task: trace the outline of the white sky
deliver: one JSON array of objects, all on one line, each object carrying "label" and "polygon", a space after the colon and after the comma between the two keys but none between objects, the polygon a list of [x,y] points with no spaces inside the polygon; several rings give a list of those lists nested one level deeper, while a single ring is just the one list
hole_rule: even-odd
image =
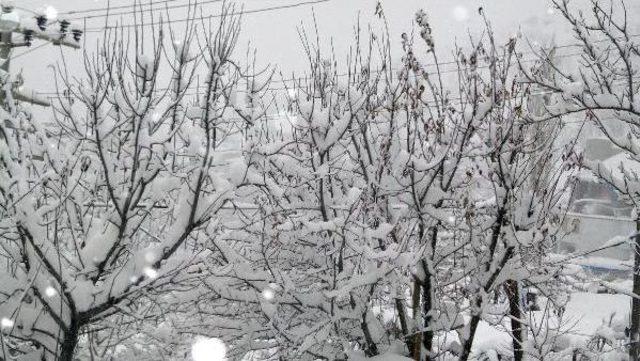
[{"label": "white sky", "polygon": [[[428,13],[441,59],[449,60],[454,41],[465,43],[470,33],[475,34],[484,27],[477,10],[481,5],[490,19],[498,38],[504,40],[519,29],[533,40],[545,42],[554,37],[557,44],[573,42],[559,15],[549,14],[550,1],[544,0],[383,0],[382,4],[389,23],[390,32],[394,40],[398,40],[402,31],[409,31],[416,9],[423,8]],[[250,40],[258,52],[258,59],[264,63],[277,64],[284,74],[304,71],[306,63],[296,28],[302,23],[312,27],[312,9],[315,14],[322,38],[331,39],[338,54],[345,54],[352,38],[354,24],[359,14],[361,24],[381,24],[373,17],[376,0],[331,0],[321,4],[247,15],[244,17],[241,50],[246,49],[246,41]],[[23,68],[27,86],[36,91],[52,91],[53,86],[51,70],[46,67],[60,60],[60,50],[53,46],[45,46],[15,60],[12,64],[13,72]],[[18,6],[34,9],[44,5],[51,5],[61,12],[108,6],[106,0],[15,0]],[[248,9],[253,9],[301,2],[306,0],[239,0]],[[71,69],[79,67],[80,51],[64,50]],[[203,5],[203,15],[220,13],[220,3]],[[629,0],[630,14],[640,14],[640,0]],[[105,19],[92,19],[87,21],[87,27],[103,25]],[[133,0],[111,0],[110,5],[115,6],[132,4]],[[184,18],[182,10],[176,8],[174,18]],[[95,33],[87,36],[88,45],[94,41]],[[179,0],[169,5],[187,3],[189,0]],[[579,4],[587,4],[588,0],[573,0]],[[131,18],[124,17],[123,22],[130,23]],[[18,54],[26,49],[17,49],[14,54]]]}]

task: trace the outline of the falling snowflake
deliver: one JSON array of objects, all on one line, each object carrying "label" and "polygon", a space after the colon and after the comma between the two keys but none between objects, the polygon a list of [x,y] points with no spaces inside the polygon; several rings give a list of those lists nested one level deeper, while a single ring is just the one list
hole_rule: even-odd
[{"label": "falling snowflake", "polygon": [[154,269],[150,267],[146,267],[143,271],[146,276],[151,279],[155,279],[158,275],[157,271]]},{"label": "falling snowflake", "polygon": [[4,329],[13,327],[14,323],[14,321],[8,318],[4,317],[0,320],[0,327]]},{"label": "falling snowflake", "polygon": [[48,286],[45,290],[45,295],[50,298],[54,297],[57,293],[56,289],[54,287],[50,286]]},{"label": "falling snowflake", "polygon": [[262,296],[265,300],[270,301],[275,297],[275,293],[274,293],[273,289],[269,288],[265,288],[262,292]]},{"label": "falling snowflake", "polygon": [[464,6],[460,5],[454,7],[453,12],[453,16],[455,20],[461,22],[465,21],[469,19],[469,13],[468,9]]},{"label": "falling snowflake", "polygon": [[191,354],[194,361],[224,361],[226,356],[226,347],[224,343],[220,339],[214,338],[200,338],[192,345]]}]

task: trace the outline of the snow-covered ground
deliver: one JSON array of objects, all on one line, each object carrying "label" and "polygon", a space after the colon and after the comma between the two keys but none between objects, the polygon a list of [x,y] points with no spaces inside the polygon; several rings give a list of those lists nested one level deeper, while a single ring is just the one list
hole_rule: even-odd
[{"label": "snow-covered ground", "polygon": [[[550,322],[559,322],[559,333],[555,335],[555,350],[562,349],[585,348],[594,335],[597,335],[615,340],[628,324],[628,314],[630,307],[630,297],[618,294],[597,293],[595,287],[593,292],[576,292],[571,295],[561,320],[552,314]],[[502,326],[492,325],[485,321],[480,322],[473,348],[473,352],[480,361],[485,356],[490,361],[499,354],[511,355],[512,341],[509,331],[508,320],[502,320]],[[412,360],[392,352],[372,358],[366,358],[355,353],[349,356],[354,360],[361,361],[369,360],[376,361],[405,361]],[[619,360],[622,355],[615,350],[604,354],[602,360],[612,361]],[[541,310],[532,312],[531,317],[535,322],[539,322],[544,316],[544,306],[542,305]],[[541,341],[536,339],[543,335],[529,335],[529,344]],[[620,281],[620,286],[630,290],[631,282]],[[452,331],[448,338],[452,340],[456,338]],[[537,360],[531,354],[528,360]],[[552,342],[548,338],[546,342]],[[498,353],[494,353],[497,349]]]},{"label": "snow-covered ground", "polygon": [[[577,348],[586,348],[591,339],[597,335],[610,339],[614,344],[622,335],[628,325],[628,320],[631,298],[625,295],[618,294],[596,293],[597,287],[593,287],[593,292],[576,292],[571,294],[564,313],[559,320],[556,315],[549,316],[549,322],[558,323],[559,332],[555,335],[556,339],[553,348],[557,350],[571,350]],[[511,337],[508,332],[509,326],[504,327],[504,331],[483,321],[479,326],[478,337],[474,343],[474,353],[478,355],[484,351],[503,350],[505,355],[511,355]],[[544,302],[542,302],[540,311],[532,312],[531,319],[539,323],[544,316]],[[529,334],[528,347],[548,335],[535,335]],[[611,350],[603,360],[621,360],[615,350]],[[630,289],[630,282],[621,282],[621,286]],[[508,326],[508,321],[504,320],[503,324]],[[544,341],[551,343],[550,338]]]},{"label": "snow-covered ground", "polygon": [[[529,360],[537,360],[532,349],[534,343],[548,342],[550,346],[556,350],[571,350],[575,348],[586,348],[593,336],[598,335],[616,340],[628,325],[628,311],[630,307],[630,297],[624,295],[589,292],[576,292],[571,295],[562,318],[558,319],[556,315],[551,315],[544,322],[550,322],[559,326],[559,333],[554,333],[555,341],[545,334],[536,335],[530,334],[527,343],[531,353]],[[474,353],[480,360],[483,355],[491,360],[492,353],[496,351],[500,354],[511,357],[512,341],[509,331],[508,320],[502,320],[502,326],[491,325],[485,321],[481,322],[473,348]],[[539,324],[544,316],[544,306],[540,305],[543,310],[532,312],[530,318]],[[618,355],[611,352],[611,357]],[[610,358],[611,361],[620,359],[616,358]]]},{"label": "snow-covered ground", "polygon": [[568,333],[574,335],[576,340],[584,339],[585,335],[593,335],[603,324],[607,324],[613,318],[615,325],[626,324],[631,298],[625,295],[613,294],[604,294],[580,292],[572,294],[569,303],[567,304],[565,316],[568,322],[574,325]]}]

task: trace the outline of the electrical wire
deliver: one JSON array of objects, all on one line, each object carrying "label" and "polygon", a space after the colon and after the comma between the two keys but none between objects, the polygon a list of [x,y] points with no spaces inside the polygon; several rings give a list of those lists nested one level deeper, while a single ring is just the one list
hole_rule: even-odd
[{"label": "electrical wire", "polygon": [[[303,81],[312,79],[309,75],[301,77],[288,78],[277,80],[272,80],[273,83],[280,83],[284,85],[277,87],[270,87],[266,90],[271,91],[287,90],[295,87],[295,83],[287,87],[287,83]],[[530,51],[519,53],[523,55],[527,54],[528,55],[535,54],[535,57],[522,60],[519,62],[523,64],[538,62],[540,58],[535,51],[531,50]],[[583,52],[573,52],[575,53],[564,54],[555,56],[556,59],[571,58],[579,56],[583,54]],[[572,43],[567,44],[557,45],[551,49],[562,49],[576,47],[580,47],[582,44]],[[439,66],[454,65],[458,63],[457,59],[438,63]],[[455,73],[459,70],[458,69],[442,70],[437,74],[448,74]],[[205,88],[205,85],[199,85],[197,86],[189,87],[188,90],[193,91],[197,91]],[[348,73],[341,73],[336,75],[336,77],[345,77],[351,75]],[[42,45],[18,55],[15,57],[21,56],[27,53],[43,46]],[[59,95],[55,92],[42,92],[43,95]],[[375,70],[371,73],[378,74],[387,70],[385,70]],[[640,37],[640,34],[632,34],[628,36],[632,38]],[[478,69],[485,69],[489,67],[488,65],[477,66]],[[170,88],[160,88],[155,91],[162,92],[167,90]],[[436,75],[436,72],[424,72],[428,75]],[[395,68],[391,71],[399,71],[401,68]],[[596,41],[599,42],[607,41],[607,39]],[[430,64],[431,68],[436,64]]]},{"label": "electrical wire", "polygon": [[[260,8],[255,9],[243,10],[226,14],[214,14],[202,17],[202,19],[209,19],[223,17],[223,16],[244,15],[281,10],[330,2],[331,0],[311,0],[297,3]],[[153,22],[142,24],[129,24],[111,25],[99,27],[86,28],[84,31],[88,33],[102,32],[106,30],[113,29],[133,28],[140,26],[152,26],[188,22],[194,20],[191,18],[171,20],[161,22]]]},{"label": "electrical wire", "polygon": [[202,5],[214,3],[220,3],[226,0],[206,0],[196,3],[180,4],[176,5],[166,6],[167,5],[154,8],[150,8],[144,9],[127,11],[112,13],[93,15],[81,16],[77,17],[65,18],[65,20],[80,20],[109,17],[123,15],[132,15],[138,12],[144,12],[157,11],[170,10],[182,8],[194,7],[198,7]]},{"label": "electrical wire", "polygon": [[157,1],[153,2],[149,1],[148,3],[137,2],[137,1],[133,4],[128,5],[112,6],[105,7],[101,8],[96,8],[80,10],[76,10],[64,12],[60,12],[59,15],[71,15],[104,11],[118,10],[123,9],[148,6],[153,6],[157,4],[165,4],[175,2],[180,0],[163,0],[161,1]]},{"label": "electrical wire", "polygon": [[[236,14],[248,14],[272,11],[327,2],[332,0],[315,0],[304,2],[254,9],[239,12]],[[188,21],[192,19],[179,19],[158,23],[136,24],[127,24],[86,29],[85,32],[101,32],[108,29],[121,28],[127,28],[139,26],[164,24]],[[105,9],[114,9],[145,5],[150,6],[157,4],[164,4],[178,0],[164,0],[147,4],[142,4],[111,7],[106,8],[85,10],[85,12],[92,11],[97,11]],[[311,77],[294,77],[275,81],[285,84],[289,82],[304,80],[309,80]],[[14,59],[30,53],[43,47],[49,43],[45,43],[12,57]],[[582,45],[573,43],[555,46],[554,49],[559,49],[575,47],[579,47]],[[558,58],[566,58],[581,55],[582,52],[555,56]],[[457,59],[439,63],[440,66],[458,64]],[[195,5],[200,5],[197,3],[171,6],[170,8],[176,8]],[[532,59],[522,60],[521,63],[525,63],[539,61],[538,57]],[[440,74],[456,73],[458,69],[441,71]],[[290,88],[286,86],[276,88],[270,88],[267,90],[284,90]],[[211,18],[225,16],[222,14],[214,14],[204,18]],[[202,3],[209,3],[220,2],[224,0],[207,0]],[[196,91],[203,88],[203,86],[198,86],[188,89]],[[349,73],[342,73],[335,76],[340,77],[344,77],[349,76]],[[520,54],[535,54],[535,51],[528,51]],[[51,94],[55,95],[58,93],[44,92],[38,94]],[[630,37],[638,37],[640,34],[631,34]],[[373,73],[380,73],[386,70],[377,70]],[[609,39],[595,41],[595,43],[606,41]],[[119,13],[122,14],[133,14],[134,12]],[[84,12],[78,11],[76,12],[69,12],[65,14]],[[479,69],[486,68],[489,66],[480,66]],[[435,73],[426,72],[430,75],[435,75]],[[168,89],[158,89],[159,92]],[[101,15],[93,17],[103,17]]]},{"label": "electrical wire", "polygon": [[[282,83],[284,86],[276,87],[268,87],[266,91],[276,91],[290,89],[295,86],[286,86],[286,83],[296,81],[303,81],[313,79],[309,76],[305,76],[303,77],[297,77],[270,81],[273,83]],[[187,88],[186,90],[197,92],[199,90],[206,89],[207,85],[198,85]],[[555,56],[557,58],[570,58],[583,54],[580,52],[576,53]],[[538,58],[528,58],[519,62],[525,64],[535,62],[541,60]],[[437,74],[449,74],[457,72],[459,70],[457,69],[443,70]],[[440,66],[450,64],[457,64],[456,60],[439,63]],[[159,88],[154,91],[158,92],[163,92],[169,90],[169,86],[164,88]],[[41,92],[42,95],[56,95],[59,93],[53,92]],[[347,73],[336,74],[337,77],[344,77],[350,75]],[[487,64],[482,66],[478,66],[477,69],[485,69],[490,67]],[[426,75],[432,76],[436,75],[436,72],[425,72]],[[378,74],[386,70],[376,70],[371,73]],[[395,68],[391,71],[398,71],[402,68]],[[196,93],[190,94],[195,95]]]},{"label": "electrical wire", "polygon": [[[313,79],[309,76],[302,76],[300,77],[288,78],[277,80],[272,80],[271,83],[279,83],[283,84],[282,86],[266,88],[269,91],[278,91],[291,89],[295,87],[295,83],[288,86],[285,84],[292,82],[297,82]],[[438,73],[434,72],[425,72],[426,75],[433,76],[437,74],[450,74],[458,72],[457,68],[454,69],[442,70]],[[570,54],[556,55],[556,59],[572,58],[584,54],[581,52],[568,53]],[[533,63],[539,61],[540,57],[533,57],[519,61],[523,64]],[[206,89],[206,85],[198,85],[187,88],[187,90],[196,92],[199,90]],[[455,60],[438,63],[439,66],[452,65],[459,63]],[[565,48],[579,46],[578,44],[565,44],[556,48]],[[171,88],[167,87],[165,88],[160,88],[156,89],[156,92],[163,92],[168,90]],[[336,74],[336,77],[345,77],[351,75],[348,73]],[[489,68],[489,65],[477,66],[477,69],[485,69]],[[52,92],[44,92],[39,94],[55,95],[58,93]],[[371,73],[378,74],[387,70],[385,70],[375,70]],[[532,50],[521,54],[535,54]],[[392,71],[398,71],[402,68],[393,68]],[[436,64],[430,64],[431,68]],[[189,95],[195,95],[195,93]]]},{"label": "electrical wire", "polygon": [[31,13],[31,14],[38,15],[38,13],[37,12],[27,8],[19,6],[14,6],[14,8]]},{"label": "electrical wire", "polygon": [[11,57],[11,60],[18,58],[32,52],[37,50],[47,45],[49,45],[49,43],[50,42],[46,41],[41,44],[35,47],[33,47],[23,52]]},{"label": "electrical wire", "polygon": [[[315,0],[313,1],[308,1],[304,2],[271,7],[248,10],[230,14],[228,15],[241,15],[292,8],[302,6],[332,1],[330,0]],[[192,19],[180,19],[178,20],[171,20],[159,23],[133,24],[128,24],[95,28],[90,28],[83,30],[86,32],[102,32],[107,29],[124,28],[129,28],[139,26],[166,24],[190,21]],[[32,52],[41,48],[48,44],[48,41],[42,44],[14,56],[11,58],[14,59]],[[214,14],[203,18],[215,18],[225,16],[222,14]],[[225,1],[223,0],[208,0],[203,3],[215,3]],[[190,6],[192,4],[187,4],[183,5],[177,5],[168,9]],[[165,3],[177,1],[178,0],[165,0],[163,1],[153,3]],[[19,8],[22,10],[28,11],[34,14],[37,13],[25,8]],[[83,19],[81,18],[75,18],[71,19],[65,19],[68,20],[72,20]],[[126,13],[119,13],[122,14],[132,14],[135,12],[128,12]],[[101,18],[107,15],[100,15]]]}]

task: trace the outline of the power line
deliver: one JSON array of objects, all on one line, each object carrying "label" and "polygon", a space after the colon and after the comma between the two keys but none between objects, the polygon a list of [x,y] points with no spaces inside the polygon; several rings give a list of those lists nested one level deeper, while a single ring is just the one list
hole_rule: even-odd
[{"label": "power line", "polygon": [[[69,18],[65,18],[65,20],[85,20],[99,18],[104,18],[113,17],[121,15],[132,15],[136,13],[143,13],[155,11],[170,10],[182,8],[199,8],[203,5],[215,3],[219,3],[226,0],[207,0],[196,2],[190,2],[186,4],[180,4],[168,6],[165,4],[178,0],[167,0],[169,1],[164,1],[148,4],[149,8],[142,9],[142,8],[113,13],[108,11],[106,14],[101,14],[81,16],[73,17]],[[163,4],[163,6],[153,7],[156,4]],[[128,6],[123,6],[120,8],[127,7],[132,7],[136,5],[130,5]],[[28,11],[30,10],[24,9]]]},{"label": "power line", "polygon": [[24,11],[28,12],[35,15],[39,15],[38,13],[30,9],[25,7],[17,6],[14,5],[14,8]]},{"label": "power line", "polygon": [[[559,92],[552,90],[542,90],[526,94],[526,96],[537,96],[551,94],[555,94]],[[263,115],[268,119],[273,119],[285,117],[289,117],[288,113],[269,113]],[[464,99],[463,96],[448,97],[447,100],[452,104],[461,104]],[[56,93],[39,93],[35,93],[40,95],[51,94],[45,97],[51,100],[56,99],[56,100],[60,99],[60,94]],[[242,121],[245,119],[241,117],[233,117],[228,120],[237,120]],[[626,84],[626,80],[623,80],[616,83],[616,85],[622,84]],[[427,102],[428,105],[434,106],[438,103],[434,102]],[[510,96],[506,99],[516,99],[520,96]],[[192,93],[188,94],[186,93],[183,95],[190,96],[197,95],[197,93]],[[632,79],[637,81],[640,80],[640,77],[633,77]],[[572,122],[568,122],[567,124],[574,123]],[[68,96],[64,96],[64,98],[68,98]]]},{"label": "power line", "polygon": [[[300,77],[287,78],[278,80],[272,80],[271,82],[284,84],[298,81],[311,80],[312,76],[302,76]],[[572,53],[561,55],[557,55],[556,58],[570,58],[584,54],[581,51],[576,53]],[[285,85],[278,87],[270,87],[266,89],[272,91],[291,89],[291,87]],[[532,63],[540,60],[541,59],[536,57],[534,58],[530,58],[520,61],[520,63]],[[206,85],[198,85],[187,88],[188,90],[195,91],[206,88]],[[452,60],[450,61],[438,63],[439,66],[457,64],[457,60]],[[449,74],[457,72],[459,69],[452,69],[450,70],[444,70],[439,72],[439,74]],[[42,45],[26,51],[12,58],[16,58],[44,46]],[[560,48],[577,47],[581,45],[577,44],[567,44],[559,46],[555,48]],[[38,94],[45,95],[58,95],[58,92],[38,92]],[[168,87],[156,89],[157,92],[161,92],[169,90],[171,88]],[[348,73],[335,74],[338,77],[345,77],[351,75]],[[484,69],[489,68],[489,65],[485,65],[481,66],[478,66],[477,69]],[[371,73],[378,74],[383,72],[386,70],[375,70]],[[436,75],[436,72],[424,72],[429,75]],[[530,54],[535,53],[532,51],[528,51],[521,54]],[[393,68],[392,71],[397,71],[403,68]],[[430,64],[428,66],[434,67],[436,64]]]},{"label": "power line", "polygon": [[[251,10],[239,13],[241,14],[252,13],[302,6],[312,4],[328,2],[332,0],[316,0],[299,3]],[[279,80],[272,80],[272,82],[283,83],[281,87],[270,87],[266,89],[272,91],[290,89],[284,84],[291,82],[306,80],[311,80],[310,76],[287,78]],[[549,50],[579,47],[583,44],[575,43],[568,43],[570,44],[556,45]],[[560,55],[556,55],[555,58],[569,58],[582,55],[585,52],[580,51],[578,52]],[[16,58],[36,50],[47,44],[43,44],[12,57]],[[451,65],[457,64],[459,60],[452,60],[444,62],[437,63],[438,66]],[[521,63],[529,63],[541,60],[540,56],[519,61]],[[129,24],[114,27],[100,28],[102,30],[111,28],[140,26],[142,24]],[[448,74],[457,72],[458,68],[455,69],[439,71],[438,74]],[[193,87],[189,87],[188,90],[198,91],[205,88],[205,85],[200,85]],[[55,92],[39,92],[39,94],[46,95],[59,95]],[[339,77],[345,77],[351,75],[350,73],[341,73],[334,76]],[[373,70],[372,73],[377,74],[384,72],[387,69]],[[537,55],[535,51],[530,50],[519,54],[532,54]],[[179,19],[179,20],[165,22],[167,23],[186,21],[191,19]],[[610,39],[595,40],[594,43],[606,42]],[[487,69],[489,65],[477,66],[477,69]],[[640,34],[629,34],[630,38],[640,37]],[[158,88],[156,91],[160,92],[168,90],[169,88]],[[436,75],[436,72],[424,72],[429,75]],[[219,17],[224,15],[218,14],[216,15],[211,15],[208,17]],[[211,0],[208,2],[217,2],[222,0]],[[397,71],[402,68],[395,68],[391,71]],[[436,64],[428,64],[427,66],[436,66]],[[88,32],[97,29],[87,29]],[[153,24],[144,24],[148,26]]]},{"label": "power line", "polygon": [[[329,2],[330,0],[314,0],[310,1],[306,1],[297,3],[253,9],[234,12],[227,14],[214,14],[202,17],[202,19],[208,19],[217,18],[225,16],[244,15],[281,10]],[[188,22],[195,19],[192,18],[172,20],[161,22],[153,22],[141,24],[128,24],[114,25],[99,27],[87,28],[84,32],[102,32],[106,30],[113,29],[131,28],[141,26],[152,26]]]},{"label": "power line", "polygon": [[[249,10],[231,13],[227,15],[248,14],[279,10],[327,2],[331,0],[315,0],[298,3]],[[102,32],[108,29],[125,28],[129,28],[139,26],[152,26],[162,24],[167,24],[190,21],[192,18],[187,19],[169,20],[165,22],[154,22],[143,24],[128,24],[91,28],[85,29],[85,32]],[[168,7],[165,6],[165,9],[173,9],[192,6],[196,6],[204,4],[221,2],[225,0],[206,0],[200,3],[193,3],[176,5]],[[72,18],[68,20],[73,20],[95,18],[119,15],[134,14],[136,11],[130,11],[112,14],[87,16],[83,18]],[[575,47],[580,47],[582,44],[567,44],[554,47],[556,49]],[[164,0],[143,5],[150,6],[177,1],[178,0]],[[133,5],[102,8],[108,10],[136,6],[136,4]],[[305,79],[303,78],[290,78],[281,80],[282,83]],[[213,14],[204,18],[215,18],[225,16],[225,14]],[[438,65],[448,65],[458,63],[454,60],[449,62],[441,63]],[[350,75],[348,74],[339,74],[336,76],[343,77]],[[629,37],[635,37],[640,36],[640,34],[633,34]],[[443,73],[451,73],[458,70],[441,72]],[[97,11],[103,9],[90,9],[89,11]],[[282,87],[274,90],[282,90],[287,87]],[[597,42],[607,41],[607,39],[596,41]],[[145,11],[151,11],[155,9],[150,8]],[[535,51],[528,51],[529,55]],[[566,56],[558,56],[561,57],[568,57]]]},{"label": "power line", "polygon": [[[184,95],[191,96],[198,95],[198,91],[207,88],[206,85],[198,85],[196,86],[188,87],[185,91]],[[54,98],[61,95],[57,92],[36,92],[40,95],[45,95],[50,96]],[[275,91],[280,90],[291,89],[291,87],[286,87],[269,87],[265,89],[268,91]],[[573,57],[583,54],[581,53],[574,53],[555,57],[558,58],[566,58]],[[536,58],[532,58],[519,62],[522,63],[528,63],[540,60]],[[165,88],[159,88],[154,91],[158,92],[163,92],[167,91],[171,89],[169,86]],[[458,68],[446,71],[441,71],[440,74],[450,73],[457,72]],[[295,80],[310,80],[312,77],[300,77]],[[281,80],[277,81],[275,80],[272,82],[284,82],[289,80]],[[482,66],[477,69],[484,69],[490,66]],[[451,100],[459,100],[462,98],[448,98]],[[534,94],[529,95],[535,95],[548,94],[546,93],[538,93]],[[634,77],[633,80],[640,80],[640,77]],[[434,72],[430,72],[429,75],[433,75],[438,74]],[[394,72],[402,68],[393,69]],[[339,77],[344,74],[338,74]],[[375,72],[381,72],[380,70]]]},{"label": "power line", "polygon": [[[287,87],[285,84],[289,82],[311,80],[312,76],[300,76],[302,77],[289,78],[278,80],[272,80],[271,83],[282,83],[284,86],[274,87],[269,87],[265,90],[274,91],[290,89],[294,86]],[[424,72],[430,76],[438,74],[449,74],[457,72],[459,70],[457,69],[443,70],[438,73],[434,72]],[[577,53],[572,53],[556,56],[556,58],[568,58],[575,57],[582,54],[582,52],[575,52]],[[208,87],[203,84],[189,87],[186,90],[198,92],[197,91]],[[535,57],[519,61],[521,63],[532,63],[540,60],[539,58]],[[457,64],[457,60],[453,60],[445,62],[439,63],[440,66],[445,65]],[[40,92],[37,94],[46,95],[58,95],[58,92]],[[158,92],[163,92],[172,88],[166,87],[164,88],[159,88],[154,91]],[[345,77],[351,75],[348,73],[335,74],[338,77]],[[383,72],[386,70],[373,70],[371,74],[378,74]],[[485,69],[489,68],[489,65],[485,65],[481,66],[478,66],[477,69]],[[392,71],[397,71],[403,68],[393,68]],[[188,93],[188,95],[195,95],[198,93]],[[564,45],[563,47],[568,47],[568,45]],[[435,64],[431,64],[430,66],[435,66]],[[533,52],[527,52],[530,54]]]},{"label": "power line", "polygon": [[80,10],[76,10],[64,12],[59,13],[59,15],[71,15],[96,12],[116,10],[139,7],[149,6],[153,6],[157,4],[165,4],[175,2],[180,0],[164,0],[158,1],[153,2],[149,1],[148,3],[137,2],[137,1],[133,4],[128,5],[112,6],[105,7],[101,8],[96,8]]},{"label": "power line", "polygon": [[[202,5],[214,3],[219,3],[225,0],[206,0],[196,3],[180,4],[176,5],[166,6],[167,5],[154,8],[140,9],[139,12],[159,11],[164,10],[169,10],[181,8],[198,7]],[[82,20],[87,19],[102,18],[121,15],[130,15],[135,14],[138,10],[131,10],[127,11],[112,13],[102,14],[82,16],[69,18],[65,18],[65,20]],[[177,1],[175,0],[168,0],[164,3],[171,1]]]},{"label": "power line", "polygon": [[[284,90],[292,88],[295,84],[287,88],[286,83],[308,80],[312,80],[312,76],[302,76],[300,77],[287,78],[278,80],[272,80],[271,83],[280,83],[284,86],[266,88],[270,91]],[[556,56],[554,57],[557,59],[573,58],[584,54],[585,53],[580,51]],[[457,68],[453,69],[447,70],[442,70],[439,72],[425,72],[427,75],[450,74],[458,72]],[[576,47],[580,47],[582,44],[570,43],[556,46],[550,49],[560,49]],[[534,63],[542,59],[536,55],[536,57],[520,60],[519,63],[525,64]],[[450,65],[454,65],[458,63],[457,59],[444,62],[437,63],[438,66]],[[197,91],[201,89],[205,89],[207,85],[198,85],[187,88],[187,90],[193,91]],[[55,92],[41,92],[38,94],[47,95],[59,95]],[[338,77],[346,77],[350,75],[350,73],[340,73],[335,75]],[[532,50],[520,53],[523,55],[537,54]],[[157,92],[169,91],[170,87],[156,89]],[[387,70],[385,69],[371,71],[374,74],[378,74]],[[489,68],[489,65],[477,66],[477,69],[485,69]],[[639,37],[640,34],[632,34],[628,37]],[[397,71],[403,68],[393,68],[392,71]],[[431,67],[436,66],[436,64],[427,64]],[[15,56],[20,56],[28,52],[27,52]],[[189,95],[195,95],[195,93]]]},{"label": "power line", "polygon": [[[577,43],[571,43],[569,44],[559,45],[551,47],[549,50],[563,49],[568,48],[581,47],[584,45]],[[562,55],[556,55],[555,58],[569,58],[585,54],[581,51]],[[429,64],[426,66],[435,66],[454,65],[458,63],[457,59],[444,62],[440,62],[437,64]],[[292,78],[288,78],[278,81],[283,83],[309,79],[311,77],[296,77]],[[438,73],[434,72],[426,72],[427,75],[446,74],[458,72],[458,69],[453,69],[451,70],[445,70]],[[540,55],[535,57],[520,61],[520,63],[531,63],[540,60]],[[518,53],[522,55],[530,55],[532,54],[537,55],[533,49],[525,52]],[[342,73],[335,76],[340,77],[345,77],[351,75],[348,73]],[[485,69],[490,67],[488,64],[483,66],[478,66],[477,69]],[[640,34],[629,34],[630,38],[640,37]],[[598,40],[593,42],[596,43],[610,41],[608,39]],[[386,70],[377,70],[373,73],[380,73]],[[392,69],[396,71],[401,69]]]},{"label": "power line", "polygon": [[[255,9],[231,13],[230,15],[241,15],[285,9],[327,2],[332,0],[316,0],[299,3]],[[113,26],[109,26],[97,28],[91,28],[85,29],[85,32],[101,32],[108,29],[127,28],[142,26],[176,23],[190,21],[190,17],[189,19],[169,20],[171,21],[140,24],[126,24]],[[25,51],[12,57],[14,59],[22,56],[44,47],[45,43]],[[125,12],[123,13],[85,17],[88,18],[104,17],[112,15],[131,14],[135,12]],[[223,0],[209,0],[198,4],[209,3],[215,3],[225,1]],[[221,17],[225,14],[216,14],[205,17],[203,19]],[[187,4],[183,5],[178,5],[168,8],[170,9],[191,6],[191,4]],[[152,3],[165,3],[177,1],[178,0],[164,0],[164,1]],[[66,20],[75,20],[82,19],[84,18],[72,18]],[[134,5],[130,5],[120,7],[130,7]],[[35,12],[25,9],[29,11],[35,14]]]},{"label": "power line", "polygon": [[46,42],[34,47],[29,49],[21,53],[11,57],[12,60],[20,57],[27,54],[37,50],[47,45],[50,45]]}]

